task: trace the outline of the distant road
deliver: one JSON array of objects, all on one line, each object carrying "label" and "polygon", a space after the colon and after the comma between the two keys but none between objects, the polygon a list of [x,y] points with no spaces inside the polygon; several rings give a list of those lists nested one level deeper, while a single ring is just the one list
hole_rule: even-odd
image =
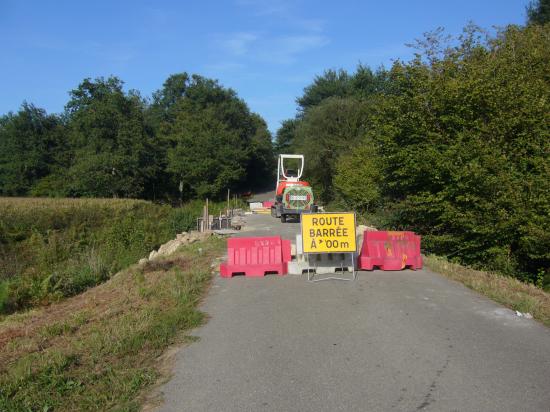
[{"label": "distant road", "polygon": [[250,201],[255,202],[260,202],[272,200],[275,198],[275,189],[271,191],[264,192],[253,194],[253,195],[250,199]]},{"label": "distant road", "polygon": [[[313,284],[307,282],[304,276],[216,279],[203,307],[212,319],[195,333],[201,340],[179,350],[174,367],[174,377],[162,387],[165,400],[160,411],[316,411],[550,411],[550,330],[535,321],[516,317],[514,313],[456,283],[427,270],[394,272],[360,272],[356,282],[327,281]],[[268,215],[247,216],[248,226],[241,236],[278,235],[291,239],[300,230],[297,223],[283,224]]]}]

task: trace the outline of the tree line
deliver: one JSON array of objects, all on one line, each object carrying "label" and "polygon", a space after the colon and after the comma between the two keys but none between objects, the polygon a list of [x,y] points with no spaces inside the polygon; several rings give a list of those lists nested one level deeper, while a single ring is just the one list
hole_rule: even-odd
[{"label": "tree line", "polygon": [[440,29],[413,43],[418,52],[410,62],[395,61],[390,69],[372,70],[362,64],[352,73],[341,70],[329,70],[314,79],[297,100],[299,109],[295,118],[284,121],[276,136],[276,151],[305,153],[306,175],[320,199],[336,208],[356,210],[380,227],[396,229],[411,229],[423,234],[423,246],[426,250],[466,264],[516,276],[543,286],[550,286],[550,25],[537,24],[536,6],[532,5],[529,14],[534,22],[524,27],[510,26],[491,36],[473,25],[467,26],[461,36],[450,38]]},{"label": "tree line", "polygon": [[273,145],[265,123],[232,91],[205,77],[183,73],[171,75],[151,98],[144,98],[136,91],[124,92],[122,81],[115,77],[84,80],[70,95],[64,113],[55,116],[25,102],[19,111],[0,117],[0,196],[132,197],[172,201],[203,197],[222,198],[227,189],[243,192],[272,183],[275,152],[294,152],[306,155],[306,175],[320,201],[337,207],[356,210],[379,227],[414,230],[422,234],[424,250],[470,265],[507,274],[550,287],[550,0],[542,0],[528,5],[528,25],[505,27],[492,36],[470,24],[459,37],[451,38],[438,28],[413,44],[417,51],[411,62],[395,61],[391,68],[372,69],[360,64],[355,71],[329,70],[314,79],[297,100],[298,114],[282,123]]},{"label": "tree line", "polygon": [[182,73],[170,76],[150,99],[143,98],[136,90],[124,91],[122,80],[116,77],[85,79],[70,94],[63,114],[47,114],[45,110],[25,102],[17,113],[8,113],[0,118],[0,196],[92,197],[128,197],[171,201],[192,199],[199,197],[222,198],[229,188],[232,192],[247,191],[266,185],[273,173],[273,157],[271,136],[263,119],[251,111],[233,90],[223,87],[216,81],[197,75]]}]

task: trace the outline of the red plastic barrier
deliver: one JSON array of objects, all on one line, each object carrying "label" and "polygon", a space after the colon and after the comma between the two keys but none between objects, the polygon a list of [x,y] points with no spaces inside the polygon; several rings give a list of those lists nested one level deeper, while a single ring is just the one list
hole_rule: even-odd
[{"label": "red plastic barrier", "polygon": [[274,202],[272,201],[265,201],[261,203],[264,208],[271,208],[274,204]]},{"label": "red plastic barrier", "polygon": [[408,267],[414,270],[422,268],[423,263],[420,251],[420,245],[421,237],[412,232],[377,231],[373,232],[365,231],[363,243],[359,259],[359,268],[365,270],[373,270],[375,266],[383,270],[401,270]]},{"label": "red plastic barrier", "polygon": [[290,240],[283,240],[279,237],[254,237],[250,238],[228,238],[228,260],[220,265],[220,275],[223,277],[231,277],[235,274],[243,273],[247,276],[263,276],[267,273],[275,273],[279,275],[284,275],[288,273],[288,263],[291,259],[291,244]]}]

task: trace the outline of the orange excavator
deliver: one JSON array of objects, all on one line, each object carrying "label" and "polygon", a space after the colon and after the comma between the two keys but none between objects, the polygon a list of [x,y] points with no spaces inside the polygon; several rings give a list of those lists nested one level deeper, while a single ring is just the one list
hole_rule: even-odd
[{"label": "orange excavator", "polygon": [[[273,217],[280,218],[284,224],[289,216],[294,216],[299,218],[302,212],[311,210],[314,205],[314,198],[312,189],[308,182],[300,180],[304,169],[304,155],[279,154],[275,202],[271,208],[271,213]],[[297,165],[296,169],[287,168],[284,161],[291,162]]]}]

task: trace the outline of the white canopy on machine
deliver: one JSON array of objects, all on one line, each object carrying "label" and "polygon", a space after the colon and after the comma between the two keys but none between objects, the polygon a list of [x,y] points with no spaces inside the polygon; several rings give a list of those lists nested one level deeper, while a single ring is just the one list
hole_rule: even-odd
[{"label": "white canopy on machine", "polygon": [[[276,190],[281,181],[292,182],[298,182],[302,176],[304,165],[304,155],[286,154],[280,154],[278,158],[278,166],[277,181]],[[285,159],[295,159],[299,161],[299,165],[296,171],[296,176],[287,176],[287,170],[284,163]]]}]

